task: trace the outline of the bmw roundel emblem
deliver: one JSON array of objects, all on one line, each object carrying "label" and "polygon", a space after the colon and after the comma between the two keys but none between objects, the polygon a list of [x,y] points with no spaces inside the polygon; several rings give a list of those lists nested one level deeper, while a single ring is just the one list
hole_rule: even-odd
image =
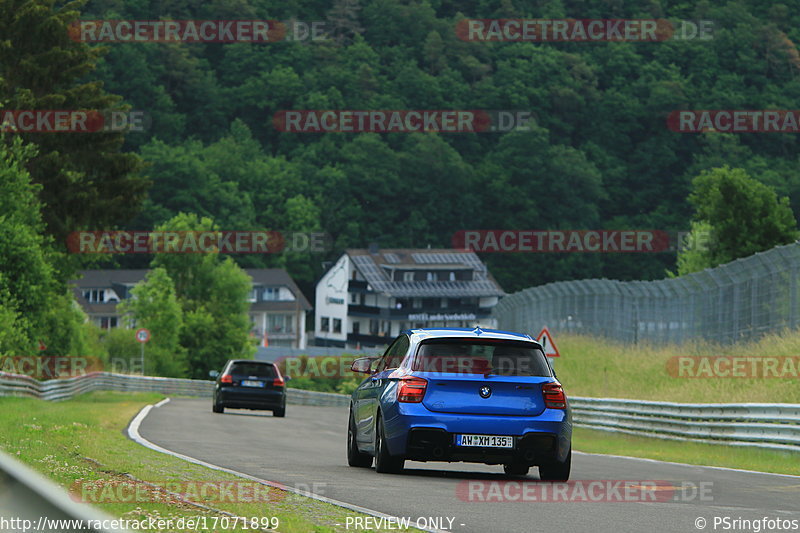
[{"label": "bmw roundel emblem", "polygon": [[479,391],[479,395],[483,398],[487,398],[491,396],[492,392],[491,388],[488,386],[482,386]]}]

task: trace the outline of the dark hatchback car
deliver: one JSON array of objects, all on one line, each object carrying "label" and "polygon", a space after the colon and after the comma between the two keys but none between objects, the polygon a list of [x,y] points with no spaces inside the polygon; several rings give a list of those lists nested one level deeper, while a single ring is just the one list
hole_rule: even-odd
[{"label": "dark hatchback car", "polygon": [[285,381],[277,366],[270,362],[247,360],[229,360],[223,368],[222,373],[210,372],[211,377],[215,377],[216,381],[213,396],[212,410],[216,413],[223,413],[225,408],[240,408],[256,410],[271,410],[276,417],[285,417],[286,402]]}]

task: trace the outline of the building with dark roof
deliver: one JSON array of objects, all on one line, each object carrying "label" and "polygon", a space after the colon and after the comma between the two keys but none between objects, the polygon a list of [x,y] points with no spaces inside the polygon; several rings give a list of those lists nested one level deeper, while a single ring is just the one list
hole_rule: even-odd
[{"label": "building with dark roof", "polygon": [[[289,274],[283,269],[244,269],[252,280],[252,287],[248,299],[250,306],[249,316],[253,325],[251,333],[263,341],[264,337],[270,346],[286,346],[305,348],[307,343],[306,328],[306,313],[311,309],[311,305],[301,292]],[[148,271],[144,269],[136,270],[86,270],[80,272],[81,277],[73,281],[75,298],[92,321],[100,327],[105,329],[124,326],[121,315],[117,309],[117,304],[130,297],[130,290],[139,282],[143,280]]]},{"label": "building with dark roof", "polygon": [[315,344],[319,346],[361,347],[385,345],[402,330],[410,328],[433,327],[496,327],[495,321],[490,318],[491,309],[505,293],[474,252],[449,249],[388,249],[382,250],[348,249],[322,277],[316,286],[315,325]]}]

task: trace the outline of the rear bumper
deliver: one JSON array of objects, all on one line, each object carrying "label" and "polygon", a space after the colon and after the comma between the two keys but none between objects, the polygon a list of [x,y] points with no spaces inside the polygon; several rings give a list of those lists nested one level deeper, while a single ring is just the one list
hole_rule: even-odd
[{"label": "rear bumper", "polygon": [[406,448],[405,457],[411,460],[425,461],[474,462],[489,464],[497,464],[518,463],[532,465],[537,465],[554,462],[557,455],[557,435],[543,432],[529,432],[524,435],[514,437],[514,447],[510,449],[490,448],[468,448],[456,446],[454,442],[455,433],[448,432],[439,429],[415,428],[409,432]]},{"label": "rear bumper", "polygon": [[285,404],[285,390],[266,389],[237,387],[221,387],[215,393],[215,402],[229,408],[263,409],[268,410],[282,408]]},{"label": "rear bumper", "polygon": [[[540,415],[531,417],[435,413],[428,410],[421,404],[394,404],[388,412],[383,413],[388,449],[392,455],[399,455],[411,460],[430,461],[460,461],[493,464],[522,463],[530,465],[540,465],[565,460],[571,446],[572,426],[570,410],[545,409]],[[455,434],[509,435],[514,437],[514,447],[510,449],[460,447],[455,445]]]}]

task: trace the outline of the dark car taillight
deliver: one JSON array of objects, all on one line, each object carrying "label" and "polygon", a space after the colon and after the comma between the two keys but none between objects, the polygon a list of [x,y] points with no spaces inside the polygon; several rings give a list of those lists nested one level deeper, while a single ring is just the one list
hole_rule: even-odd
[{"label": "dark car taillight", "polygon": [[278,377],[273,380],[273,386],[276,387],[284,387],[285,385],[284,379],[282,377]]},{"label": "dark car taillight", "polygon": [[398,389],[397,398],[398,402],[417,403],[421,402],[425,394],[428,383],[426,379],[409,376],[400,378]]},{"label": "dark car taillight", "polygon": [[566,397],[562,387],[559,383],[547,383],[542,386],[542,390],[546,407],[553,409],[566,409]]},{"label": "dark car taillight", "polygon": [[227,384],[231,384],[233,383],[233,379],[231,375],[230,374],[226,374],[222,376],[221,377],[220,382],[223,383]]}]

